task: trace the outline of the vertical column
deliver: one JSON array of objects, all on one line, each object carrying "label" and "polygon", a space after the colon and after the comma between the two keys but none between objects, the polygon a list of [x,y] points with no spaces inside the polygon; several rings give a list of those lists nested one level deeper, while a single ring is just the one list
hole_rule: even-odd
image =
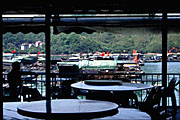
[{"label": "vertical column", "polygon": [[[168,32],[167,23],[167,13],[165,12],[163,12],[162,19],[162,85],[163,87],[167,87],[167,30]],[[167,102],[166,97],[163,97],[162,102],[163,106],[165,107],[167,106]]]},{"label": "vertical column", "polygon": [[46,50],[46,100],[50,100],[51,96],[50,81],[50,31],[51,33],[50,28],[50,18],[51,16],[49,11],[47,10],[46,14],[44,15],[46,15],[45,20],[46,27],[45,34],[45,38],[46,46],[45,44]]},{"label": "vertical column", "polygon": [[3,63],[2,57],[3,59],[2,55],[3,56],[2,54],[3,50],[3,38],[2,27],[1,29],[2,25],[2,14],[0,11],[0,67],[1,65],[0,70],[0,99],[1,97],[0,102],[0,112],[1,116],[0,119],[3,120],[3,98],[2,100],[3,96],[3,72],[2,74],[3,70],[3,66],[2,63],[3,65],[2,61]]},{"label": "vertical column", "polygon": [[46,5],[47,6],[45,12],[45,23],[46,27],[45,30],[46,28],[45,33],[45,38],[46,46],[45,44],[46,50],[46,104],[47,118],[45,119],[50,120],[51,120],[51,92],[50,77],[50,56],[51,58],[50,53],[51,52],[50,45],[51,47],[50,42],[51,38],[50,35],[51,37],[50,22],[51,17],[50,6],[50,0],[45,1],[47,2]]}]

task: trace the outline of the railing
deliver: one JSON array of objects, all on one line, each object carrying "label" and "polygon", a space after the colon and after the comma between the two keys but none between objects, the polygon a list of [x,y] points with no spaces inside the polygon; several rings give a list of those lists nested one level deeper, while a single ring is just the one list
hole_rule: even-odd
[{"label": "railing", "polygon": [[[69,81],[69,83],[73,83],[79,81],[90,79],[119,79],[124,81],[140,83],[155,85],[157,85],[161,86],[162,84],[162,74],[156,73],[145,73],[141,74],[129,73],[110,73],[106,72],[108,73],[73,73],[63,74],[55,73],[51,73],[51,92],[52,98],[61,98],[62,96],[65,92],[63,93],[62,89],[62,85],[64,81]],[[41,95],[45,97],[46,91],[46,76],[45,72],[26,72],[22,74],[21,77],[23,81],[23,85],[24,87],[35,88],[38,90]],[[9,95],[8,91],[8,87],[7,74],[3,74],[4,82],[3,88],[4,94],[4,96],[8,96]],[[175,88],[175,93],[177,102],[177,106],[180,106],[180,84],[178,84]],[[147,90],[142,90],[144,91],[137,91],[138,98],[139,101],[143,101],[144,98],[147,94]],[[171,73],[167,75],[167,85],[172,78],[175,77],[178,79],[176,80],[180,80],[180,74],[175,74]],[[173,105],[171,104],[171,100],[169,97],[167,100],[167,105],[169,106]],[[71,95],[73,93],[72,91]]]}]

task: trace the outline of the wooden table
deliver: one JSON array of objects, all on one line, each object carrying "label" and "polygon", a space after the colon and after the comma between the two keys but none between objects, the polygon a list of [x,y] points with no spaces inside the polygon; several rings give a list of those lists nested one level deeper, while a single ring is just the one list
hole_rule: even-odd
[{"label": "wooden table", "polygon": [[66,119],[70,119],[74,118],[79,119],[89,119],[103,117],[107,116],[111,116],[117,113],[118,111],[118,105],[114,103],[110,102],[94,100],[88,100],[70,99],[61,99],[57,100],[46,101],[46,100],[41,101],[29,102],[20,104],[17,108],[18,113],[25,116],[37,118],[46,118],[50,117],[51,118]]}]

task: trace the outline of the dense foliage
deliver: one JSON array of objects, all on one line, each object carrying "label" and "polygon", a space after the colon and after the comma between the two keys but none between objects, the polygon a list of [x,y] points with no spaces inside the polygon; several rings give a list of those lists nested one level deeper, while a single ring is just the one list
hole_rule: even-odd
[{"label": "dense foliage", "polygon": [[[106,32],[102,32],[104,33],[97,33],[89,34],[83,33],[79,34],[73,33],[68,34],[62,33],[55,35],[51,34],[51,52],[52,54],[71,53],[78,53],[82,52],[84,53],[88,53],[92,52],[93,53],[97,51],[102,52],[107,52],[120,53],[124,50],[129,53],[131,53],[135,49],[139,52],[143,53],[152,52],[156,52],[161,53],[162,47],[161,45],[162,41],[161,34],[148,33],[146,34],[114,34]],[[3,35],[3,51],[6,52],[10,52],[15,49],[17,51],[15,52],[36,53],[41,50],[41,53],[45,52],[45,46],[43,43],[42,47],[37,47],[37,48],[33,46],[30,48],[23,51],[19,50],[22,43],[35,43],[36,41],[40,41],[45,42],[45,37],[44,33],[35,34],[31,33],[27,34],[19,33],[15,34],[9,33],[7,33]],[[167,50],[171,49],[172,47],[176,47],[179,52],[180,42],[180,34],[169,34],[168,37],[168,46]]]}]

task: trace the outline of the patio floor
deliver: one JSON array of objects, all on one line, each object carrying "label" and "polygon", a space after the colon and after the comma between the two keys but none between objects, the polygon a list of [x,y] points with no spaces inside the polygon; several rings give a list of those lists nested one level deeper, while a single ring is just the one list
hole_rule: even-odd
[{"label": "patio floor", "polygon": [[[180,120],[180,107],[178,107],[177,112],[175,116],[175,120]],[[171,108],[167,109],[171,111],[172,109]]]}]

